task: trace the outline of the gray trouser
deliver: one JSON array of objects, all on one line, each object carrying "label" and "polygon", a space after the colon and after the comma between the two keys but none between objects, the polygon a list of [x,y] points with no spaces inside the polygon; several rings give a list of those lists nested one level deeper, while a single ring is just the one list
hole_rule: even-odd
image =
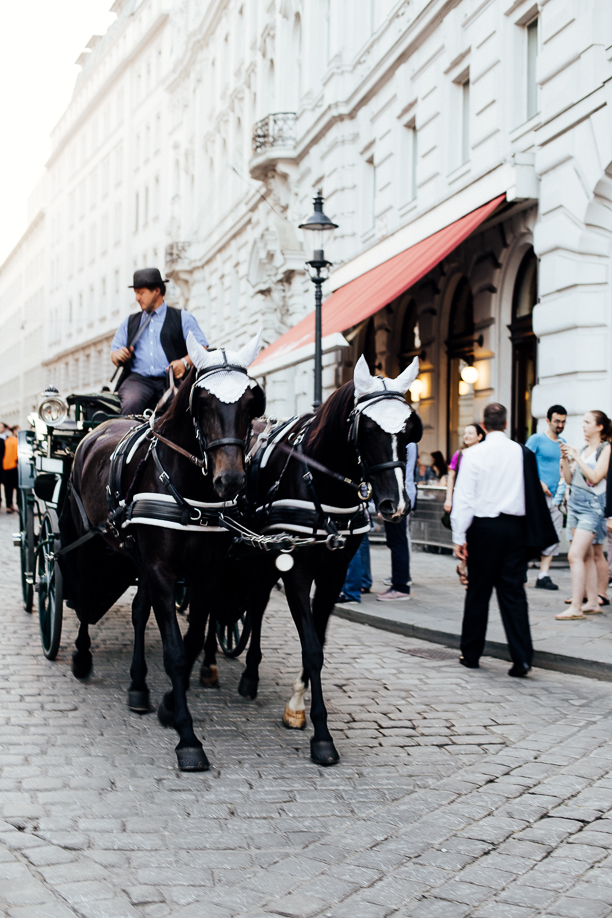
[{"label": "gray trouser", "polygon": [[165,391],[166,383],[165,377],[146,377],[131,372],[117,391],[121,399],[121,414],[125,416],[134,414],[138,415],[148,408],[153,409]]}]

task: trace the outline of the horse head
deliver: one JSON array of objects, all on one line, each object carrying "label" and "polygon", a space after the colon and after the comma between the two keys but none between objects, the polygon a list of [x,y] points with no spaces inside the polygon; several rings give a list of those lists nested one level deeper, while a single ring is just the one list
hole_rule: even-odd
[{"label": "horse head", "polygon": [[232,500],[245,486],[244,457],[253,418],[262,415],[265,409],[265,398],[262,388],[249,378],[247,370],[260,351],[262,331],[238,351],[224,349],[205,350],[190,332],[187,339],[188,352],[196,370],[196,378],[190,393],[190,410],[196,434],[206,461],[214,488],[222,500]]},{"label": "horse head", "polygon": [[408,443],[421,440],[423,427],[419,417],[406,403],[404,396],[420,371],[417,357],[395,380],[371,375],[365,359],[362,355],[354,370],[355,405],[352,414],[352,435],[359,459],[363,477],[371,483],[376,509],[386,521],[397,522],[411,510],[411,504],[405,489],[406,453]]}]

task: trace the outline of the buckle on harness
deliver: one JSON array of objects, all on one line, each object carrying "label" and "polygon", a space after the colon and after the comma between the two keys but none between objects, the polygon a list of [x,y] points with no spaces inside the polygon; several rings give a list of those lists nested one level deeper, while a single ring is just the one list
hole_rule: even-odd
[{"label": "buckle on harness", "polygon": [[346,536],[339,534],[331,534],[327,536],[325,541],[326,547],[331,551],[333,551],[344,548],[346,544]]}]

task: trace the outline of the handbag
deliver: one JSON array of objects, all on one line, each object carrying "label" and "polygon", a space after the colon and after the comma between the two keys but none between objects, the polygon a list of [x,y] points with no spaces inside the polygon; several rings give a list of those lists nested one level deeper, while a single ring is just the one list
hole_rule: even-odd
[{"label": "handbag", "polygon": [[449,511],[444,511],[440,519],[443,526],[447,529],[451,530],[451,519]]}]

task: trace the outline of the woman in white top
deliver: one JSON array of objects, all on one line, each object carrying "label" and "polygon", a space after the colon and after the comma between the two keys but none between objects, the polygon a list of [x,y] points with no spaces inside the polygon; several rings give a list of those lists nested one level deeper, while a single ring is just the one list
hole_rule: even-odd
[{"label": "woman in white top", "polygon": [[[568,609],[554,616],[560,621],[584,618],[586,614],[596,614],[601,612],[598,590],[598,567],[605,566],[606,587],[602,593],[604,600],[607,587],[608,570],[603,555],[603,543],[606,535],[604,514],[605,504],[606,479],[610,457],[610,445],[607,441],[610,435],[611,422],[603,411],[594,410],[586,413],[583,420],[583,429],[586,445],[581,452],[565,443],[561,443],[561,470],[566,482],[571,486],[568,501],[568,524],[572,532],[572,544],[568,555],[572,577],[572,600]],[[583,606],[583,598],[586,593],[587,600]]]}]

